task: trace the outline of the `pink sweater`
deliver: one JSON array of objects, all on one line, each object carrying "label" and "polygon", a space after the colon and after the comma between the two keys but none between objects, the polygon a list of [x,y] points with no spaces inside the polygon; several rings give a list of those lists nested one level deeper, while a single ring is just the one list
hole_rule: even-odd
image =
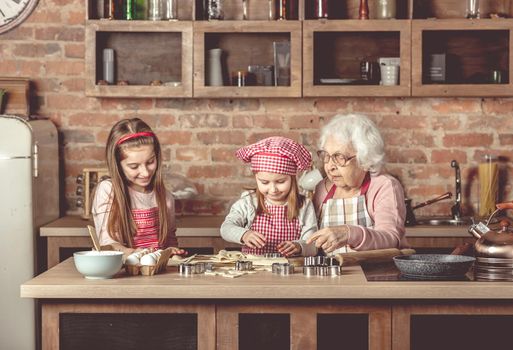
[{"label": "pink sweater", "polygon": [[[374,227],[364,227],[356,225],[347,225],[349,228],[349,239],[348,243],[351,248],[355,250],[366,250],[392,248],[401,248],[408,247],[405,237],[405,229],[404,225],[406,212],[404,198],[404,192],[402,187],[398,180],[391,176],[386,174],[382,174],[375,176],[371,176],[371,181],[366,196],[367,211],[374,222]],[[323,179],[317,186],[314,197],[314,205],[319,218],[320,206],[327,194]]]}]

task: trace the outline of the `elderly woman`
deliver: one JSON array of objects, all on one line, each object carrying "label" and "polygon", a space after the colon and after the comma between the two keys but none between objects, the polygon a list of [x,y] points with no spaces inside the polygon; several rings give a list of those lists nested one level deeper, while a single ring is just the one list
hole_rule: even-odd
[{"label": "elderly woman", "polygon": [[384,144],[381,134],[373,122],[363,115],[336,115],[321,131],[318,155],[323,162],[327,177],[318,184],[315,191],[314,202],[318,217],[320,230],[311,236],[307,243],[315,242],[316,247],[320,247],[327,253],[336,253],[351,250],[366,250],[407,246],[404,236],[405,209],[403,188],[398,180],[384,172]]}]

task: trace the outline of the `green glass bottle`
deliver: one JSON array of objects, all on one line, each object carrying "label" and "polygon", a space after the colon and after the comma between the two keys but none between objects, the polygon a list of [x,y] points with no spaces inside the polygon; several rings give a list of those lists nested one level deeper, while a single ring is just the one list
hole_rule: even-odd
[{"label": "green glass bottle", "polygon": [[135,4],[135,0],[123,0],[123,5],[124,19],[128,20],[132,20],[135,19],[135,8],[136,8]]},{"label": "green glass bottle", "polygon": [[135,0],[135,19],[140,20],[147,20],[148,18],[148,4],[147,0]]}]

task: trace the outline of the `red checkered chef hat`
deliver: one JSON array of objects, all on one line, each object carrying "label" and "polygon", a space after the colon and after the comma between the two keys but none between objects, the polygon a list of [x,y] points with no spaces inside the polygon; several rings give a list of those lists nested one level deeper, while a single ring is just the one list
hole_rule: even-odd
[{"label": "red checkered chef hat", "polygon": [[304,170],[309,168],[312,161],[311,155],[304,146],[288,138],[276,136],[264,139],[254,144],[240,148],[236,153],[237,157],[246,163],[250,162],[252,171],[257,172],[261,171],[289,175],[296,175],[299,170]]}]

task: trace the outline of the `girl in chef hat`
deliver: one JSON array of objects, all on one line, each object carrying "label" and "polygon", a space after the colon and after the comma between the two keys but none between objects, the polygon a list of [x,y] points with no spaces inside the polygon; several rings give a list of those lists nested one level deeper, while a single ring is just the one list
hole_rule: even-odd
[{"label": "girl in chef hat", "polygon": [[227,241],[243,244],[242,252],[259,255],[278,252],[285,256],[300,255],[315,255],[317,251],[314,245],[306,245],[306,239],[313,233],[317,231],[317,221],[315,212],[312,202],[299,193],[296,176],[298,171],[308,169],[312,161],[311,156],[305,147],[290,139],[282,137],[270,137],[251,145],[241,148],[236,152],[236,156],[244,162],[249,163],[256,179],[256,189],[249,192],[244,192],[239,200],[233,204],[221,227],[221,236]]},{"label": "girl in chef hat", "polygon": [[[149,126],[139,118],[121,120],[113,126],[108,137],[106,148],[106,159],[110,178],[99,182],[95,191],[92,209],[95,226],[101,245],[110,245],[113,249],[122,251],[127,255],[146,248],[165,248],[178,245],[175,234],[176,228],[174,205],[174,199],[171,193],[165,189],[162,174],[162,161],[160,144],[157,137]],[[186,253],[181,249],[175,248],[172,253],[177,254]]]}]

